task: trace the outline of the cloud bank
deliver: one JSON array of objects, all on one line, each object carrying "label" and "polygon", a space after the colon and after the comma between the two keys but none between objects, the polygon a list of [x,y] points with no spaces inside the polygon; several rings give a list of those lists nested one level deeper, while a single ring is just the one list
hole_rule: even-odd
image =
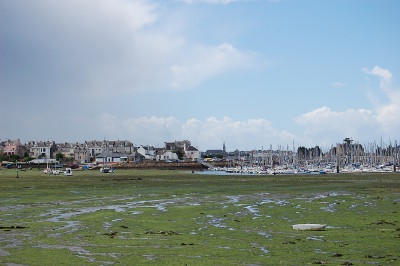
[{"label": "cloud bank", "polygon": [[377,139],[381,137],[390,137],[393,139],[397,138],[400,131],[400,89],[394,86],[392,80],[392,73],[387,69],[376,66],[372,69],[362,68],[362,72],[368,75],[376,76],[379,80],[379,94],[385,95],[385,102],[378,102],[373,100],[374,109],[370,110],[364,109],[348,109],[344,111],[334,111],[326,106],[319,108],[295,118],[295,122],[304,127],[304,139],[308,142],[315,140],[319,140],[324,144],[331,144],[333,140],[339,136],[346,137],[354,137],[358,139],[366,141],[368,140],[372,141],[371,137]]},{"label": "cloud bank", "polygon": [[[221,149],[223,141],[229,146],[228,150],[232,149],[256,149],[267,148],[271,144],[284,144],[291,143],[296,137],[288,132],[275,130],[267,119],[250,119],[243,121],[237,120],[227,117],[220,119],[213,117],[209,117],[203,120],[192,118],[185,121],[180,121],[174,117],[155,117],[157,116],[120,119],[108,114],[103,114],[96,119],[97,129],[104,135],[111,139],[120,139],[124,136],[129,136],[135,143],[144,144],[161,145],[166,141],[170,141],[188,139],[195,145],[202,149]],[[108,125],[105,127],[101,125]]]},{"label": "cloud bank", "polygon": [[188,4],[199,3],[204,3],[221,4],[228,4],[234,2],[241,1],[239,0],[182,0],[182,2],[184,2]]},{"label": "cloud bank", "polygon": [[101,1],[91,0],[65,0],[55,1],[39,0],[33,2],[3,1],[0,13],[0,32],[2,37],[0,54],[7,73],[1,78],[7,89],[15,87],[14,82],[21,73],[21,66],[24,74],[17,85],[20,90],[32,89],[44,93],[54,90],[67,90],[81,93],[85,92],[92,97],[110,92],[114,94],[153,90],[188,89],[224,72],[243,68],[251,61],[251,54],[239,50],[230,43],[204,44],[191,42],[175,29],[175,25],[161,19],[159,6],[149,1],[141,0],[105,0]]}]

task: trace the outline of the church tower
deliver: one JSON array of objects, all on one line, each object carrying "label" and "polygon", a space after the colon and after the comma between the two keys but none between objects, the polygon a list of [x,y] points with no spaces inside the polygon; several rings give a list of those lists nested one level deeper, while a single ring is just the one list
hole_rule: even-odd
[{"label": "church tower", "polygon": [[223,142],[223,152],[226,153],[226,149],[225,142]]}]

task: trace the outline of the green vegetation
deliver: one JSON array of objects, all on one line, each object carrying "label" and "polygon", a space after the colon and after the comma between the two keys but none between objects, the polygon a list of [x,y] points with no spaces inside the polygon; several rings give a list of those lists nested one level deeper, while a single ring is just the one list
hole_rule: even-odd
[{"label": "green vegetation", "polygon": [[184,152],[180,150],[174,150],[173,153],[176,153],[178,157],[179,160],[182,160],[184,156]]},{"label": "green vegetation", "polygon": [[[399,239],[400,235],[400,174],[379,174],[300,176],[231,176],[199,175],[176,171],[136,170],[119,170],[114,174],[101,174],[97,171],[75,171],[73,177],[57,176],[46,176],[39,170],[20,171],[16,179],[16,169],[0,170],[0,264],[45,265],[103,265],[107,264],[140,265],[144,264],[167,265],[294,265],[320,264],[339,265],[400,265]],[[294,231],[291,226],[297,223],[317,223],[328,224],[325,231]]]},{"label": "green vegetation", "polygon": [[64,154],[60,152],[55,155],[57,156],[55,156],[57,161],[62,162],[65,158]]}]

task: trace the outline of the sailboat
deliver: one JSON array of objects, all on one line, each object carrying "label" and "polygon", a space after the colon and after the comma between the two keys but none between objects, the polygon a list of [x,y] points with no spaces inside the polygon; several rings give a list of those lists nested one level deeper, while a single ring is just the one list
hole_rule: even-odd
[{"label": "sailboat", "polygon": [[49,168],[49,164],[47,160],[47,166],[45,170],[44,169],[44,173],[49,175],[52,174],[52,171],[50,167]]},{"label": "sailboat", "polygon": [[57,161],[55,161],[54,164],[54,170],[52,170],[53,175],[59,175],[60,173],[61,172],[57,169],[56,164],[57,166]]},{"label": "sailboat", "polygon": [[[103,164],[101,169],[100,170],[101,173],[108,173],[113,172],[111,168],[106,165],[106,160],[107,158],[105,149],[103,148]],[[105,140],[104,142],[104,146],[105,148]]]}]

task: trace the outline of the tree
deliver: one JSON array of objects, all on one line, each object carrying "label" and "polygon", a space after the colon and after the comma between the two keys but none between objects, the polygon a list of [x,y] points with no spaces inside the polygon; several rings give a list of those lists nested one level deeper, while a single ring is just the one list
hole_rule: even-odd
[{"label": "tree", "polygon": [[9,161],[10,157],[7,155],[0,155],[0,161]]},{"label": "tree", "polygon": [[60,162],[64,160],[64,156],[65,157],[63,153],[60,152],[56,154],[56,160]]},{"label": "tree", "polygon": [[11,161],[15,161],[20,159],[20,156],[16,154],[13,154],[9,156],[9,160]]},{"label": "tree", "polygon": [[182,160],[184,155],[184,153],[180,150],[174,150],[173,153],[176,153],[178,157],[179,160]]},{"label": "tree", "polygon": [[32,158],[28,156],[26,157],[24,157],[23,160],[24,162],[28,162],[32,160]]}]

